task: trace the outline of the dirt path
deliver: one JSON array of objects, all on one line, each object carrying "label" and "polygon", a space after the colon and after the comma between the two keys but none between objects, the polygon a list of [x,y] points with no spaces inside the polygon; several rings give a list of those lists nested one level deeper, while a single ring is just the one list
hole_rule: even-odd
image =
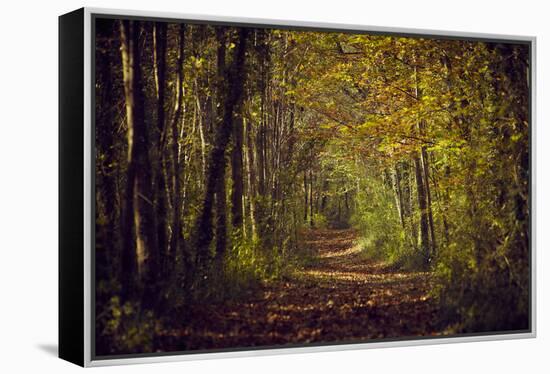
[{"label": "dirt path", "polygon": [[430,287],[428,274],[417,272],[403,272],[391,268],[382,263],[364,259],[356,243],[356,233],[352,230],[318,230],[309,230],[305,235],[305,242],[315,258],[309,265],[293,274],[289,279],[268,285],[256,296],[245,302],[238,302],[207,309],[194,319],[193,326],[179,331],[170,341],[171,350],[227,348],[318,342],[345,341],[349,342],[362,340],[435,334],[435,306],[428,294]]}]

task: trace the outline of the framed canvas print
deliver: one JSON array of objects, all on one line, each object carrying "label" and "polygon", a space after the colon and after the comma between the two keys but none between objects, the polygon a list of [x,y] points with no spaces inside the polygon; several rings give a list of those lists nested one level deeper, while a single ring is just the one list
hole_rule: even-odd
[{"label": "framed canvas print", "polygon": [[84,366],[295,352],[535,337],[533,171],[535,38],[435,31],[83,8],[59,17],[59,244],[59,357]]}]

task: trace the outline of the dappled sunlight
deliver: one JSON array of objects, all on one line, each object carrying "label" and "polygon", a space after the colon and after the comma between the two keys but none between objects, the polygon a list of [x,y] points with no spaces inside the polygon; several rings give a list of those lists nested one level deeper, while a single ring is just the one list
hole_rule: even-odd
[{"label": "dappled sunlight", "polygon": [[327,280],[340,280],[357,282],[370,283],[370,282],[383,283],[395,282],[397,280],[401,280],[410,279],[418,277],[419,273],[405,273],[377,274],[375,273],[371,274],[367,274],[359,272],[331,271],[329,270],[304,270],[297,272],[298,275],[307,276],[314,278]]},{"label": "dappled sunlight", "polygon": [[394,270],[385,263],[367,259],[361,255],[361,248],[357,243],[355,231],[318,229],[303,232],[309,250],[317,254],[316,260],[304,268],[298,269],[286,280],[265,284],[261,293],[251,300],[218,305],[204,306],[193,315],[193,325],[164,335],[159,339],[176,340],[187,349],[205,346],[221,348],[233,346],[248,345],[253,341],[257,345],[267,345],[306,342],[328,342],[344,339],[348,341],[422,335],[437,335],[442,333],[434,326],[437,309],[429,294],[431,287],[429,274],[424,272],[407,272]]},{"label": "dappled sunlight", "polygon": [[337,251],[327,252],[322,253],[318,256],[321,258],[329,258],[347,256],[353,255],[357,254],[361,252],[361,246],[359,245],[355,245],[355,246],[345,249]]}]

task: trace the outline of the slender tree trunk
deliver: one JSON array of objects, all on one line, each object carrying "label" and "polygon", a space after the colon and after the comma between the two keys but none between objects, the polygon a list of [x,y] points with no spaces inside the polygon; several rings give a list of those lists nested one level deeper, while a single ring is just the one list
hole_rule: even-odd
[{"label": "slender tree trunk", "polygon": [[[416,249],[418,248],[418,226],[416,223],[413,206],[415,206],[415,202],[414,189],[416,173],[415,174],[416,169],[413,163],[407,163],[407,176],[408,196],[409,218],[410,230],[413,247]],[[412,161],[414,162],[414,157]]]},{"label": "slender tree trunk", "polygon": [[155,22],[153,29],[155,77],[157,100],[157,132],[155,137],[155,141],[157,145],[155,178],[156,196],[155,213],[157,221],[157,232],[159,252],[159,262],[162,268],[166,269],[166,257],[168,250],[167,238],[168,214],[166,206],[167,197],[166,192],[164,145],[165,121],[165,83],[166,61],[166,40],[167,36],[166,32],[167,28],[165,22]]},{"label": "slender tree trunk", "polygon": [[418,204],[420,212],[420,247],[423,254],[425,258],[426,263],[428,263],[430,254],[429,231],[427,200],[424,185],[423,174],[421,162],[420,158],[417,153],[414,157],[417,193]]},{"label": "slender tree trunk", "polygon": [[[426,257],[427,264],[435,252],[435,232],[433,222],[433,217],[431,203],[431,195],[429,185],[429,162],[427,158],[427,151],[425,145],[421,145],[420,155],[415,155],[415,164],[417,176],[417,182],[419,205],[421,209],[421,238],[422,244],[421,246]],[[419,101],[422,97],[422,91],[420,88],[420,81],[418,69],[416,62],[416,58],[414,58],[414,72],[415,96]],[[418,133],[420,136],[424,135],[425,129],[425,124],[423,120],[419,118],[418,123]],[[428,231],[429,238],[424,242],[423,238],[425,234],[424,230]],[[428,225],[424,229],[424,224]],[[422,198],[423,202],[419,202]]]},{"label": "slender tree trunk", "polygon": [[304,214],[303,218],[304,222],[307,222],[309,205],[308,204],[308,196],[309,192],[308,189],[307,174],[307,170],[304,170]]},{"label": "slender tree trunk", "polygon": [[269,48],[267,40],[267,30],[257,30],[256,35],[257,42],[256,49],[259,62],[259,71],[257,83],[260,99],[260,105],[259,128],[256,135],[256,140],[258,183],[258,198],[256,208],[256,221],[258,224],[258,233],[260,238],[264,237],[263,233],[265,226],[267,185],[268,181],[267,168],[268,161],[267,124],[268,115],[267,110],[267,88],[269,64]]},{"label": "slender tree trunk", "polygon": [[[226,209],[225,154],[224,150],[224,165],[220,169],[215,188],[215,210],[216,214],[215,218],[216,256],[221,260],[226,252],[227,242],[227,216]],[[227,94],[226,83],[227,75],[225,63],[226,55],[226,29],[222,27],[216,28],[216,35],[218,44],[217,55],[217,99],[219,103],[223,103]],[[232,134],[235,131],[231,124],[223,123],[225,107],[221,104],[216,114],[218,126],[230,126]]]},{"label": "slender tree trunk", "polygon": [[[325,176],[324,178],[323,176],[322,187],[322,191],[321,206],[320,208],[322,213],[324,214],[328,203],[328,198],[327,193],[329,190],[329,183]],[[358,185],[359,184],[359,180],[357,180]]]},{"label": "slender tree trunk", "polygon": [[313,190],[313,173],[312,169],[310,169],[309,178],[309,190],[310,216],[310,227],[314,227],[314,214],[313,207],[314,209]]},{"label": "slender tree trunk", "polygon": [[178,35],[178,54],[176,72],[176,95],[174,115],[172,120],[171,127],[172,145],[171,149],[172,157],[172,183],[173,187],[172,204],[173,213],[172,218],[172,233],[170,247],[170,256],[173,262],[177,257],[178,253],[184,253],[184,244],[181,225],[182,213],[182,201],[181,196],[183,173],[183,164],[180,155],[179,143],[180,137],[180,125],[183,130],[184,125],[181,121],[183,117],[183,108],[184,104],[183,99],[184,94],[183,87],[184,72],[185,32],[185,24],[180,24]]},{"label": "slender tree trunk", "polygon": [[[135,256],[137,260],[137,272],[138,278],[143,281],[147,277],[147,286],[156,285],[158,274],[158,249],[155,218],[153,204],[153,194],[151,170],[151,163],[149,157],[149,137],[144,118],[145,105],[141,75],[139,43],[140,25],[139,21],[121,21],[121,49],[123,65],[123,74],[126,102],[126,111],[128,131],[128,153],[127,190],[125,216],[125,245],[124,256],[134,257],[130,253],[135,251]],[[133,271],[133,258],[124,259],[128,271]],[[133,234],[135,235],[135,240],[129,237]],[[148,263],[147,268],[145,264],[146,258]]]},{"label": "slender tree trunk", "polygon": [[235,107],[236,114],[235,114],[233,130],[233,145],[231,162],[232,170],[232,180],[233,184],[231,197],[232,207],[232,221],[233,229],[242,231],[243,219],[243,136],[242,95]]},{"label": "slender tree trunk", "polygon": [[257,220],[255,207],[256,191],[256,173],[255,166],[254,147],[254,143],[252,131],[251,121],[247,120],[245,128],[246,128],[247,148],[247,161],[248,171],[247,175],[248,181],[248,199],[250,216],[251,228],[251,234],[252,238],[256,238],[257,233],[256,230],[256,222]]},{"label": "slender tree trunk", "polygon": [[[206,177],[207,149],[207,144],[208,130],[211,126],[211,115],[212,111],[211,94],[208,89],[209,85],[209,78],[208,74],[209,68],[206,72],[198,71],[193,83],[195,94],[195,105],[197,109],[197,120],[200,145],[201,174],[198,183],[201,188],[204,185]],[[205,41],[207,40],[206,30],[206,25],[198,25],[193,27],[193,52],[194,56],[197,61],[203,61],[207,55],[207,46]]]},{"label": "slender tree trunk", "polygon": [[320,209],[321,196],[322,192],[322,184],[321,182],[323,178],[322,171],[321,171],[317,173],[315,180],[316,180],[315,197],[315,213],[318,214]]},{"label": "slender tree trunk", "polygon": [[391,174],[392,180],[392,185],[393,187],[397,210],[401,225],[402,225],[403,229],[405,228],[405,224],[403,204],[403,196],[401,186],[401,176],[399,171],[398,164],[396,164],[393,169]]},{"label": "slender tree trunk", "polygon": [[432,258],[436,255],[437,251],[437,247],[435,235],[434,221],[433,218],[432,201],[430,185],[429,169],[430,169],[428,156],[427,151],[424,145],[421,150],[421,157],[423,173],[423,177],[425,185],[426,196],[427,200],[428,216],[428,220],[430,232],[431,246],[431,252],[430,257]]},{"label": "slender tree trunk", "polygon": [[121,21],[120,26],[121,54],[123,69],[123,76],[125,96],[125,102],[127,129],[127,165],[126,186],[124,206],[122,214],[123,247],[121,259],[121,265],[120,280],[122,287],[122,295],[124,299],[135,297],[138,278],[138,255],[136,252],[136,241],[135,228],[133,220],[134,208],[134,191],[136,176],[136,170],[135,163],[132,158],[133,152],[134,130],[134,111],[135,105],[133,91],[133,78],[134,66],[133,57],[134,41],[132,36],[133,22],[127,21]]},{"label": "slender tree trunk", "polygon": [[447,211],[449,203],[448,199],[442,196],[442,192],[440,192],[440,188],[436,171],[432,166],[432,173],[431,173],[433,181],[434,187],[434,193],[438,203],[439,203],[439,209],[441,212],[442,221],[443,225],[443,231],[445,242],[448,246],[449,242],[449,227],[447,217]]},{"label": "slender tree trunk", "polygon": [[[205,116],[202,112],[207,110],[207,104],[205,99],[203,104],[197,92],[196,105],[199,113],[198,118],[198,125],[200,141],[201,157],[201,176],[200,180],[202,184],[205,180],[206,172],[206,142],[204,126],[204,120]],[[198,82],[196,86],[198,87]]]},{"label": "slender tree trunk", "polygon": [[345,200],[346,216],[350,215],[349,214],[349,208],[350,210],[349,201],[349,193],[347,189],[346,188],[345,195]]}]

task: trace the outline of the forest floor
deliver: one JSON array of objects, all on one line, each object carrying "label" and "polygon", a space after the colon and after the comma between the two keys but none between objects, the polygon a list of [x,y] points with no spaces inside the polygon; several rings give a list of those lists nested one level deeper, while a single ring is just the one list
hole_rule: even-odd
[{"label": "forest floor", "polygon": [[189,326],[175,329],[159,338],[156,344],[162,351],[231,348],[329,342],[350,342],[374,339],[437,335],[441,333],[435,325],[437,318],[437,309],[434,301],[430,296],[431,283],[429,273],[421,272],[407,272],[394,268],[383,262],[367,259],[357,244],[357,233],[352,229],[337,230],[331,229],[312,229],[303,234],[305,247],[311,257],[304,266],[282,280],[265,284],[260,291],[243,300],[228,302],[221,305],[203,305],[191,315],[193,323]]}]

